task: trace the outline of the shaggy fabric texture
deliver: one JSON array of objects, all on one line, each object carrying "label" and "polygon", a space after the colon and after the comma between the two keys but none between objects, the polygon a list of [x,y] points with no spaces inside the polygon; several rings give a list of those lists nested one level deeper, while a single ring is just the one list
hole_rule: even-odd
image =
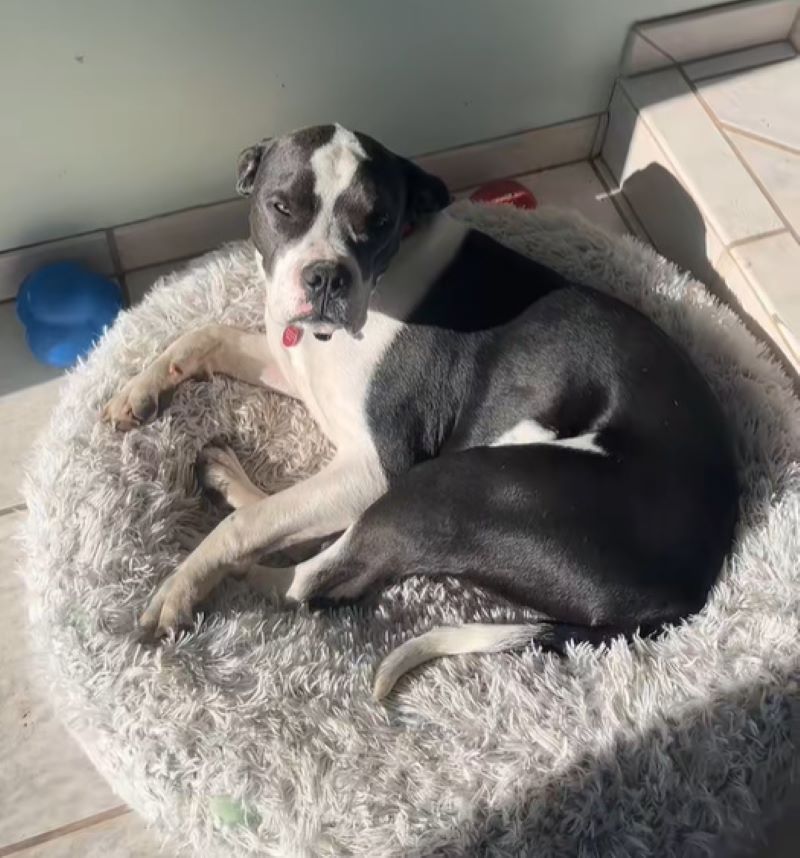
[{"label": "shaggy fabric texture", "polygon": [[158,583],[181,559],[194,532],[206,532],[223,513],[203,499],[192,470],[198,450],[212,439],[227,438],[255,481],[271,492],[318,470],[331,451],[299,403],[222,378],[182,385],[166,415],[139,431],[117,435],[98,421],[98,410],[116,390],[181,332],[212,320],[258,329],[264,308],[249,244],[232,245],[158,285],[142,304],[122,316],[85,363],[72,373],[30,469],[24,576],[29,587],[34,641],[43,653],[49,693],[60,713],[119,795],[169,839],[171,850],[198,856],[588,856],[684,858],[717,853],[724,839],[759,830],[784,794],[796,761],[800,598],[800,409],[788,382],[738,320],[701,287],[636,240],[610,237],[573,215],[460,205],[457,215],[572,278],[595,285],[639,307],[685,347],[713,385],[734,428],[744,490],[737,546],[703,614],[657,639],[595,650],[577,646],[564,660],[531,646],[519,653],[442,659],[405,678],[384,705],[374,702],[369,691],[377,663],[391,648],[439,623],[525,619],[527,612],[449,582],[406,581],[357,608],[318,612],[288,609],[232,580],[220,587],[193,631],[153,649],[136,643],[135,620]]}]

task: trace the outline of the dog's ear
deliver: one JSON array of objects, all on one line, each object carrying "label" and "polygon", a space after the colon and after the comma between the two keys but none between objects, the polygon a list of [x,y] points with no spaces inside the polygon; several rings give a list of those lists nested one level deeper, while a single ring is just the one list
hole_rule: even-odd
[{"label": "dog's ear", "polygon": [[432,214],[445,208],[452,200],[451,195],[446,185],[440,178],[428,173],[409,160],[403,158],[403,164],[406,176],[407,186],[407,208],[411,220],[428,214]]},{"label": "dog's ear", "polygon": [[269,146],[270,141],[266,139],[243,150],[237,158],[237,167],[236,192],[242,196],[249,196],[252,192],[259,167]]}]

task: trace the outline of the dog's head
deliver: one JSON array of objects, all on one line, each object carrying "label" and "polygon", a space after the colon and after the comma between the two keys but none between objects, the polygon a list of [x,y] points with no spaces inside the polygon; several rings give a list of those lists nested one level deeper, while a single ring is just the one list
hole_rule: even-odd
[{"label": "dog's head", "polygon": [[252,197],[250,215],[251,235],[268,281],[267,308],[271,318],[280,324],[303,324],[324,335],[341,327],[355,334],[364,325],[371,291],[397,250],[405,230],[420,218],[445,208],[451,197],[443,181],[424,172],[408,160],[392,153],[372,138],[334,124],[308,128],[252,146],[241,153],[238,162],[237,192]]}]

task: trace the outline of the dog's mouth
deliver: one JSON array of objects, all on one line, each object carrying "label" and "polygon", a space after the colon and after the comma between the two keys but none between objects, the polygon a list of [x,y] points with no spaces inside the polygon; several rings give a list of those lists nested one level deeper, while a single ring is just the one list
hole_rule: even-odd
[{"label": "dog's mouth", "polygon": [[362,337],[361,332],[366,322],[371,291],[366,294],[362,283],[358,282],[349,289],[333,291],[326,289],[320,293],[303,295],[293,309],[292,316],[287,320],[286,324],[312,334],[319,340],[328,340],[338,331],[343,331],[359,341]]},{"label": "dog's mouth", "polygon": [[337,329],[346,327],[346,323],[327,314],[311,311],[297,313],[289,320],[288,324],[293,325],[300,326],[314,332],[332,332]]},{"label": "dog's mouth", "polygon": [[329,303],[324,309],[318,306],[302,305],[294,316],[289,319],[288,324],[292,326],[300,327],[313,334],[319,340],[329,340],[336,331],[343,330],[358,339],[361,326],[352,319],[345,306],[333,306]]}]

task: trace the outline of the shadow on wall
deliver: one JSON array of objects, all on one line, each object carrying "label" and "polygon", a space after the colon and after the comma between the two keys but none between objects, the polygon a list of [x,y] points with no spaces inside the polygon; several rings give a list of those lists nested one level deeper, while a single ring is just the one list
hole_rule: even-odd
[{"label": "shadow on wall", "polygon": [[670,211],[670,217],[659,219],[656,232],[653,225],[647,224],[649,236],[658,252],[689,272],[709,289],[713,295],[736,312],[752,334],[766,345],[771,355],[782,367],[800,394],[800,376],[770,336],[750,315],[708,258],[707,251],[707,231],[704,219],[693,199],[669,171],[654,161],[643,169],[636,171],[626,178],[620,192],[632,200],[646,198],[657,199],[659,208]]}]

